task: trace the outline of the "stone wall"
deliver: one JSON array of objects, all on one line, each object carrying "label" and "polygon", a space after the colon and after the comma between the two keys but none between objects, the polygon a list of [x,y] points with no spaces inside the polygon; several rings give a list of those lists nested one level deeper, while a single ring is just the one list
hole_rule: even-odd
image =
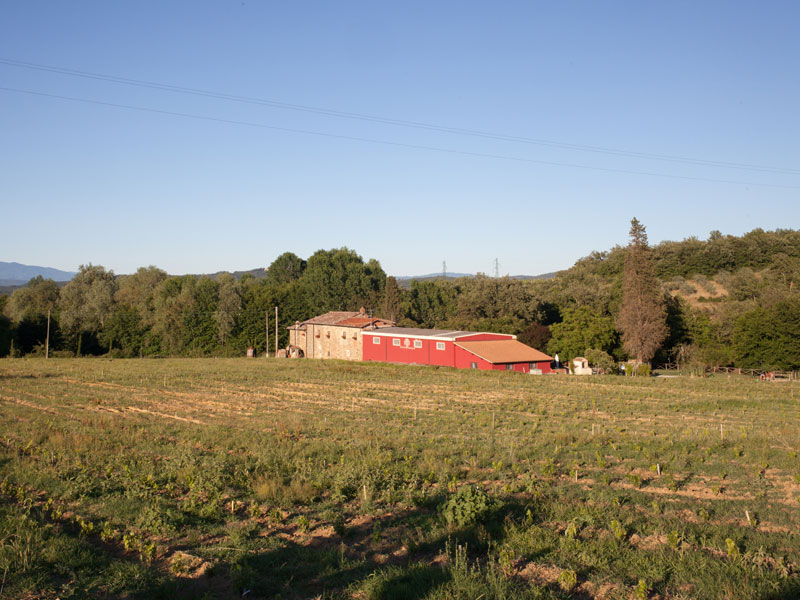
[{"label": "stone wall", "polygon": [[362,361],[362,337],[360,329],[355,327],[341,327],[333,325],[322,325],[306,324],[306,331],[298,330],[290,330],[290,344],[295,345],[302,348],[306,358],[327,358]]}]

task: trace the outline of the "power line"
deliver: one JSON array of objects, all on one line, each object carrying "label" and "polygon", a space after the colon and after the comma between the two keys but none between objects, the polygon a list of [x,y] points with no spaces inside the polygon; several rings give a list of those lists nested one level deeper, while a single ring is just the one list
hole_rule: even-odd
[{"label": "power line", "polygon": [[429,123],[404,120],[365,114],[244,96],[115,76],[9,59],[0,57],[0,63],[9,66],[140,87],[238,102],[341,118],[351,119],[418,129],[504,141],[611,155],[721,168],[796,175],[800,174],[800,170],[780,167],[704,159],[675,155],[640,152],[608,147],[577,144],[455,127],[451,127]]},{"label": "power line", "polygon": [[345,140],[377,144],[458,155],[560,167],[575,168],[604,172],[657,177],[673,179],[758,187],[767,187],[787,189],[800,189],[800,186],[768,183],[728,180],[613,168],[571,163],[548,161],[498,154],[476,152],[424,145],[414,144],[303,129],[291,128],[252,122],[173,111],[67,96],[0,86],[0,90],[5,91],[104,106],[207,121],[253,127],[278,131]]}]

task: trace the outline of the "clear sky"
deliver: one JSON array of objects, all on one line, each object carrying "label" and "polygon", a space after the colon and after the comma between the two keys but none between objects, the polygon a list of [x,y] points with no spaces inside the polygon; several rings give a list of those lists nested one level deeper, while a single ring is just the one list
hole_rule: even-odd
[{"label": "clear sky", "polygon": [[152,263],[174,274],[262,268],[287,249],[305,258],[318,249],[346,246],[380,262],[389,275],[410,275],[441,271],[492,273],[496,257],[504,274],[536,274],[564,268],[588,253],[626,243],[630,219],[635,215],[646,225],[651,243],[694,236],[704,239],[712,229],[736,235],[752,230],[800,227],[800,5],[797,1],[409,2],[108,1],[7,0],[0,4],[0,259],[72,270],[89,261],[125,274]]}]

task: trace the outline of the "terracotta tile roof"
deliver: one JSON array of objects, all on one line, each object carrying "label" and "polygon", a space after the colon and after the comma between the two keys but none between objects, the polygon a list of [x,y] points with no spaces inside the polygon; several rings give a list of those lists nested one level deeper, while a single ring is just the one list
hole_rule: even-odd
[{"label": "terracotta tile roof", "polygon": [[352,327],[365,327],[374,324],[379,326],[385,324],[394,324],[390,321],[384,320],[382,319],[359,316],[356,317],[345,319],[336,323],[337,326]]},{"label": "terracotta tile roof", "polygon": [[[317,316],[307,320],[299,324],[299,329],[305,329],[305,325],[327,325],[362,328],[370,325],[374,323],[378,325],[385,324],[393,325],[394,323],[387,320],[376,318],[372,318],[359,311],[354,312],[346,311],[332,311],[321,315]],[[298,328],[295,324],[287,328],[292,329]]]},{"label": "terracotta tile roof", "polygon": [[363,316],[360,312],[333,311],[314,317],[303,322],[303,324],[335,325],[344,320],[353,318]]},{"label": "terracotta tile roof", "polygon": [[551,357],[516,340],[494,340],[490,341],[456,342],[456,345],[481,358],[493,364],[552,361]]}]

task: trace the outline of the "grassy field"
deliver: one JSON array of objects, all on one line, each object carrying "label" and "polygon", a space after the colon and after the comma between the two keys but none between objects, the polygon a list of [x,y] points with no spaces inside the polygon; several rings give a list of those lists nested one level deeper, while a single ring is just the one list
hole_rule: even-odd
[{"label": "grassy field", "polygon": [[364,598],[799,598],[800,588],[800,385],[726,378],[533,377],[518,374],[325,361],[177,359],[173,360],[5,360],[0,360],[0,598]]}]

